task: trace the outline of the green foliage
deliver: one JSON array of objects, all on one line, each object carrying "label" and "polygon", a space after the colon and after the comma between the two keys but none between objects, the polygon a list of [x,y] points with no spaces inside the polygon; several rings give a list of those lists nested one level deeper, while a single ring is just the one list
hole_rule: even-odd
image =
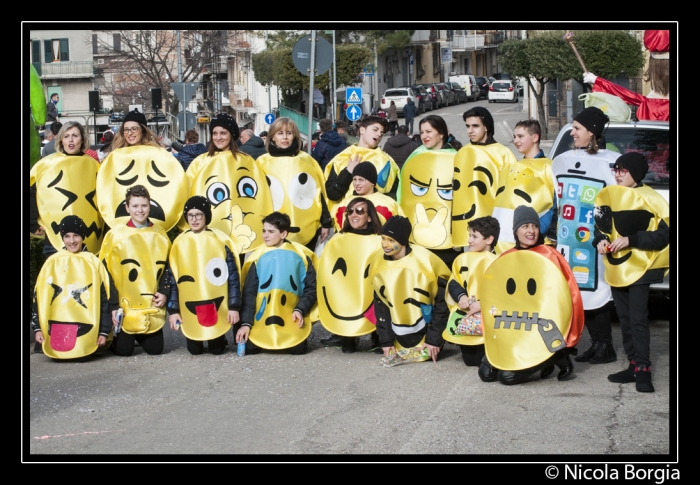
[{"label": "green foliage", "polygon": [[29,285],[30,293],[33,294],[34,288],[38,274],[45,260],[43,253],[44,243],[45,245],[44,238],[39,238],[29,237]]},{"label": "green foliage", "polygon": [[[574,43],[588,70],[596,75],[607,79],[616,77],[622,74],[629,76],[639,75],[644,65],[643,43],[633,35],[625,31],[619,30],[609,30],[607,31],[575,31]],[[576,68],[573,72],[567,72],[566,78],[581,79],[583,72],[577,61]]]},{"label": "green foliage", "polygon": [[338,30],[336,33],[336,41],[343,43],[356,43],[363,44],[371,50],[376,46],[377,52],[380,55],[392,48],[397,49],[403,49],[410,41],[411,37],[415,32],[415,30]]},{"label": "green foliage", "polygon": [[273,56],[272,51],[266,50],[259,53],[253,54],[251,58],[254,75],[256,81],[265,86],[269,86],[274,83],[273,70]]}]

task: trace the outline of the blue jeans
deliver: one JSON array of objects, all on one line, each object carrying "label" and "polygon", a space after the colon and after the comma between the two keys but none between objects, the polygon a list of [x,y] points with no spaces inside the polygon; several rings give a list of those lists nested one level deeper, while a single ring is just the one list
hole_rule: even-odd
[{"label": "blue jeans", "polygon": [[405,124],[408,128],[408,135],[412,135],[413,134],[414,118],[408,119],[407,117],[405,120]]}]

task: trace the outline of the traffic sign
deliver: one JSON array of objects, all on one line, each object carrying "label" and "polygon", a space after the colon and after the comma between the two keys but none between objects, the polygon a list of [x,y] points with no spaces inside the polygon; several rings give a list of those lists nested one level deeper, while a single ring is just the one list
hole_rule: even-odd
[{"label": "traffic sign", "polygon": [[[311,35],[306,35],[296,42],[292,52],[293,63],[300,73],[310,77],[311,45]],[[315,76],[319,76],[325,73],[331,66],[333,59],[333,49],[330,43],[324,37],[316,37],[315,62]]]},{"label": "traffic sign", "polygon": [[[195,94],[199,85],[198,83],[191,83],[171,83],[171,88],[178,99],[186,106]],[[186,99],[181,99],[182,96]],[[184,95],[183,92],[183,87],[184,89]]]},{"label": "traffic sign", "polygon": [[374,74],[375,68],[374,64],[370,63],[367,63],[364,69],[365,76],[373,76]]},{"label": "traffic sign", "polygon": [[276,119],[274,115],[275,114],[269,113],[264,116],[264,120],[266,124],[271,125]]},{"label": "traffic sign", "polygon": [[351,121],[357,121],[360,117],[362,113],[362,111],[360,107],[356,105],[352,105],[347,108],[346,113],[347,118]]},{"label": "traffic sign", "polygon": [[354,88],[346,88],[346,96],[345,100],[346,104],[362,104],[362,88],[352,87]]}]

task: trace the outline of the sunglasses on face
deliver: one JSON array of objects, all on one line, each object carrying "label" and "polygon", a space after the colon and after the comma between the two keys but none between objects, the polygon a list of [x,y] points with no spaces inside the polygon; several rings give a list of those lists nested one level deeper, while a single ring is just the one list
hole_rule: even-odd
[{"label": "sunglasses on face", "polygon": [[623,176],[630,172],[629,171],[629,170],[622,168],[613,168],[610,172],[614,175],[618,175]]},{"label": "sunglasses on face", "polygon": [[366,213],[366,209],[361,207],[357,207],[359,208],[351,208],[347,210],[348,215],[352,215],[355,213],[357,213],[357,215],[363,215]]}]

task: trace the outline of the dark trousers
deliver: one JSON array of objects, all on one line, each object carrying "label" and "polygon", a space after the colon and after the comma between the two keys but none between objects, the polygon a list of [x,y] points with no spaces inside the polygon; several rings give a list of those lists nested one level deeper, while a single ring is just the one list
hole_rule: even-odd
[{"label": "dark trousers", "polygon": [[138,341],[140,345],[147,354],[152,355],[158,355],[163,353],[164,345],[163,328],[151,334],[130,334],[123,331],[119,332],[114,338],[110,349],[115,355],[124,356],[131,356],[135,347],[135,342]]},{"label": "dark trousers", "polygon": [[[206,341],[208,344],[209,352],[215,355],[223,354],[226,346],[227,342],[225,335],[223,335],[214,339]],[[192,340],[186,337],[187,343],[187,348],[189,352],[193,355],[201,355],[204,351],[204,345],[205,341],[200,341]]]},{"label": "dark trousers", "polygon": [[485,354],[484,345],[480,344],[481,345],[459,345],[462,354],[462,358],[465,365],[471,367],[480,365]]},{"label": "dark trousers", "polygon": [[414,118],[408,119],[407,117],[405,120],[405,125],[407,126],[408,130],[408,134],[409,136],[413,134],[414,120]]},{"label": "dark trousers", "polygon": [[651,366],[650,355],[650,333],[648,323],[648,308],[649,284],[639,284],[626,287],[612,287],[613,298],[620,323],[624,349],[629,360],[634,360],[637,365]]},{"label": "dark trousers", "polygon": [[612,344],[611,312],[613,305],[613,301],[610,301],[603,306],[597,309],[585,310],[585,324],[593,342],[599,342],[608,344]]},{"label": "dark trousers", "polygon": [[[286,349],[290,354],[295,355],[301,355],[307,352],[308,348],[308,338],[301,343],[293,347]],[[260,353],[263,349],[252,342],[249,339],[246,343],[246,355],[252,355]]]}]

